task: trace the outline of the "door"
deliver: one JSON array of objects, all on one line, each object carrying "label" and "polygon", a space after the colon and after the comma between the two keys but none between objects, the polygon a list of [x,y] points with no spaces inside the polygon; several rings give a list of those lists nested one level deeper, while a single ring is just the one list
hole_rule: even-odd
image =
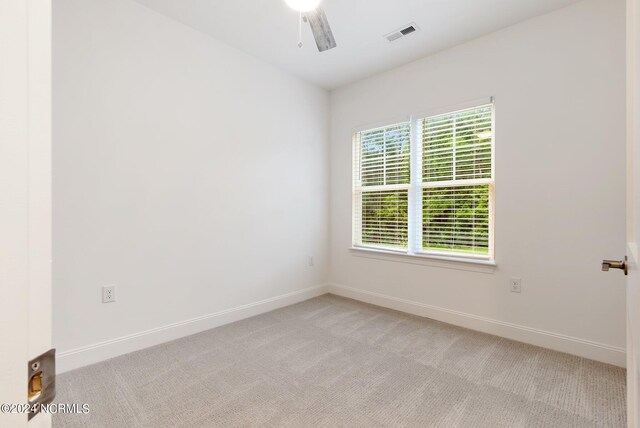
[{"label": "door", "polygon": [[640,409],[639,373],[640,361],[640,272],[638,272],[638,243],[640,243],[640,69],[638,48],[640,50],[640,0],[627,0],[627,160],[628,164],[627,173],[627,232],[629,267],[629,274],[627,278],[627,391],[628,425],[635,428],[640,426],[640,417],[638,413]]},{"label": "door", "polygon": [[[51,155],[51,106],[51,0],[0,0],[0,330],[0,404],[28,404],[28,361],[48,350],[51,346]],[[0,427],[44,427],[52,425],[50,415],[38,414],[28,423],[26,413],[15,413],[19,409],[3,406],[0,410]]]}]

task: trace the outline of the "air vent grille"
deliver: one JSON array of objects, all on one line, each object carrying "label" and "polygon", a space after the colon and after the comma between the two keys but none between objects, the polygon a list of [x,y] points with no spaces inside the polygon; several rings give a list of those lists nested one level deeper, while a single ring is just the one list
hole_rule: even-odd
[{"label": "air vent grille", "polygon": [[407,25],[384,36],[389,42],[394,42],[419,30],[419,27],[414,23],[412,23]]},{"label": "air vent grille", "polygon": [[402,35],[406,36],[407,35],[412,33],[416,31],[416,29],[414,26],[410,26],[400,31]]}]

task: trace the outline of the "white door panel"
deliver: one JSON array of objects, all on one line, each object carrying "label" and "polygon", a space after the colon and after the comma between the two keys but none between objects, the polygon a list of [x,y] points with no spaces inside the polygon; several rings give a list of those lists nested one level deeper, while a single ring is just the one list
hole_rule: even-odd
[{"label": "white door panel", "polygon": [[[51,347],[51,137],[51,0],[0,0],[0,328],[2,333],[0,343],[0,404],[27,404],[27,362]],[[47,427],[51,425],[51,416],[42,414],[36,416],[28,423],[26,414],[0,412],[0,427]]]},{"label": "white door panel", "polygon": [[639,20],[640,6],[640,0],[627,0],[627,166],[627,232],[629,267],[629,274],[627,278],[627,389],[628,423],[629,427],[639,427],[640,419],[638,415],[640,395],[638,389],[638,373],[640,353],[640,275],[638,271],[638,243],[640,243],[640,132],[640,98],[639,94],[640,84],[640,67],[638,66],[640,42]]}]

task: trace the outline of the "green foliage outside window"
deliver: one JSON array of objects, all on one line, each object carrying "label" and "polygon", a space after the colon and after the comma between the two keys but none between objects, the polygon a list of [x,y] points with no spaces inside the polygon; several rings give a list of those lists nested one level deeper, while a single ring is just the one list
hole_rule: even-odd
[{"label": "green foliage outside window", "polygon": [[489,246],[489,190],[488,185],[452,187],[425,189],[423,193],[423,224],[422,245],[424,250],[455,251],[483,254],[488,254]]},{"label": "green foliage outside window", "polygon": [[[492,106],[488,106],[425,119],[423,123],[423,182],[435,182],[492,178]],[[423,189],[422,247],[427,250],[466,252],[488,254],[489,248],[489,184],[475,186],[458,186],[427,188]]]},{"label": "green foliage outside window", "polygon": [[[418,183],[422,208],[421,241],[415,244],[426,251],[439,251],[488,255],[490,246],[490,190],[492,175],[493,109],[490,105],[439,116],[431,117],[415,122],[422,124],[421,134],[422,164],[422,184]],[[361,243],[367,245],[403,248],[408,248],[408,186],[410,182],[410,138],[411,124],[407,123],[360,133],[360,177],[362,188],[360,209]],[[396,189],[377,189],[365,190],[371,186],[396,186]],[[398,190],[398,185],[406,185],[406,189]]]},{"label": "green foliage outside window", "polygon": [[367,192],[362,194],[362,243],[392,247],[407,247],[408,239],[408,191],[384,191],[382,192]]}]

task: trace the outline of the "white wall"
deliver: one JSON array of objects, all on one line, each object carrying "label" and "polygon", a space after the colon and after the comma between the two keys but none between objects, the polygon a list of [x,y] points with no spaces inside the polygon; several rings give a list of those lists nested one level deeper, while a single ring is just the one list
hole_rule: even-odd
[{"label": "white wall", "polygon": [[[624,277],[618,270],[605,274],[599,270],[602,258],[621,258],[625,252],[625,25],[624,0],[589,0],[522,23],[392,71],[333,91],[331,98],[331,278],[336,292],[522,340],[624,365],[625,327],[625,300]],[[351,134],[354,127],[488,96],[496,96],[496,270],[488,273],[379,260],[357,257],[351,250]],[[523,294],[509,293],[508,281],[511,276],[523,278]]]},{"label": "white wall", "polygon": [[[624,0],[588,0],[332,92],[330,106],[327,93],[128,0],[56,0],[54,5],[53,154],[54,186],[54,340],[63,370],[183,335],[323,292],[328,277],[334,292],[617,364],[624,364],[624,280],[620,272],[600,273],[601,258],[619,258],[625,253],[624,186]],[[496,96],[496,237],[497,269],[462,270],[451,264],[408,263],[355,256],[351,251],[351,128],[487,96]],[[100,287],[117,284],[117,303],[101,304]],[[523,294],[508,293],[508,278],[523,277]],[[309,254],[315,256],[315,267],[307,266]],[[326,144],[331,137],[331,159]]]},{"label": "white wall", "polygon": [[[324,284],[328,275],[328,93],[295,78],[129,0],[56,0],[54,7],[53,193],[54,205],[54,343],[62,357],[62,370],[215,325],[219,321],[200,319],[189,328],[179,324],[163,330],[163,326],[213,314],[228,316],[225,310],[284,295],[283,305],[325,290],[307,288]],[[101,286],[117,284],[117,303],[101,304]],[[244,308],[239,317],[280,304],[278,300],[266,306]],[[309,255],[315,256],[315,267],[308,267]]]}]

